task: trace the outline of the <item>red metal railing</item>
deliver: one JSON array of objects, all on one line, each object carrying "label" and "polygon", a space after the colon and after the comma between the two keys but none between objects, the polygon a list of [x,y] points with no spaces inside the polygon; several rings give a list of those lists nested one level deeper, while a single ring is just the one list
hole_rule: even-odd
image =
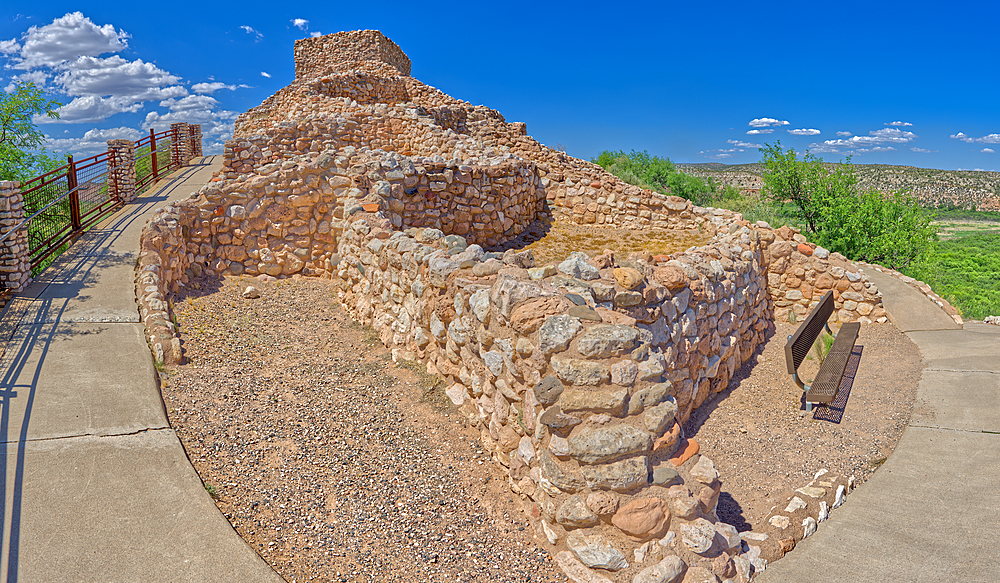
[{"label": "red metal railing", "polygon": [[22,186],[23,201],[28,227],[28,244],[33,274],[41,271],[72,238],[121,204],[119,194],[108,182],[108,151],[78,161],[69,155],[67,164],[45,174],[27,181]]},{"label": "red metal railing", "polygon": [[175,169],[180,165],[171,157],[171,144],[173,140],[173,131],[169,129],[158,133],[150,128],[150,134],[135,143],[136,185],[137,193],[143,192],[161,177]]},{"label": "red metal railing", "polygon": [[[115,159],[109,151],[79,160],[69,156],[66,165],[24,182],[21,188],[26,218],[2,237],[1,241],[27,224],[29,254],[33,276],[42,270],[83,231],[122,205],[122,193],[118,192],[118,183],[109,177],[109,163]],[[157,133],[151,129],[149,135],[135,143],[135,162],[136,194],[141,193],[159,179],[180,166],[179,156],[173,154],[180,142],[172,129]]]}]

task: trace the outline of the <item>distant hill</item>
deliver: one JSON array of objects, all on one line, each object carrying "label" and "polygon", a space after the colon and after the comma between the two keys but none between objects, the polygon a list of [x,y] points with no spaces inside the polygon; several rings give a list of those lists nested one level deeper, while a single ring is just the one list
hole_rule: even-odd
[{"label": "distant hill", "polygon": [[[974,208],[981,211],[1000,211],[1000,172],[926,169],[909,166],[874,164],[853,164],[862,188],[872,188],[883,191],[907,189],[925,206],[935,207],[952,205],[963,208]],[[729,165],[720,163],[700,163],[696,164],[676,164],[679,171],[711,180],[717,185],[731,185],[751,193],[758,193],[763,183],[761,177],[762,165],[758,163]],[[831,162],[830,167],[838,166]]]}]

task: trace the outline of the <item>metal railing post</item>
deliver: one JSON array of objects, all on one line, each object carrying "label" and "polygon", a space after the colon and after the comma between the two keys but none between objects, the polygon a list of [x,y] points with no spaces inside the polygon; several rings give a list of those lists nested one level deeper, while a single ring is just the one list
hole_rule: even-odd
[{"label": "metal railing post", "polygon": [[158,167],[155,132],[153,128],[150,128],[150,153],[152,164],[151,168],[152,176],[151,184],[156,182],[158,178]]},{"label": "metal railing post", "polygon": [[72,155],[68,155],[67,179],[70,192],[71,222],[73,231],[78,231],[82,228],[79,198],[79,193],[77,189],[77,176],[75,163]]}]

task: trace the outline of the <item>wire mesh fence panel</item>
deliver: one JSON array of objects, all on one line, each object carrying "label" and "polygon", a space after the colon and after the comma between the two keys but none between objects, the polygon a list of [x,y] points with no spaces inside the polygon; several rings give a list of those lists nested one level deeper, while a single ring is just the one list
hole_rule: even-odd
[{"label": "wire mesh fence panel", "polygon": [[76,163],[76,182],[78,187],[77,196],[79,203],[80,226],[84,228],[98,220],[117,206],[120,201],[119,193],[115,192],[113,186],[108,180],[108,153],[104,152]]},{"label": "wire mesh fence panel", "polygon": [[34,216],[28,224],[28,244],[34,275],[36,265],[48,258],[52,251],[66,241],[73,232],[71,203],[67,195],[70,188],[69,166],[66,165],[46,174],[27,181],[22,187],[22,192],[25,216],[30,217]]},{"label": "wire mesh fence panel", "polygon": [[157,144],[157,153],[158,165],[161,170],[161,175],[165,172],[173,170],[181,166],[177,161],[172,159],[171,153],[172,143],[171,132],[163,132],[168,135],[163,139],[162,144],[158,138]]},{"label": "wire mesh fence panel", "polygon": [[158,133],[151,132],[149,136],[143,138],[136,142],[135,149],[136,188],[138,193],[144,192],[161,177],[173,169],[170,163],[171,132],[168,130]]}]

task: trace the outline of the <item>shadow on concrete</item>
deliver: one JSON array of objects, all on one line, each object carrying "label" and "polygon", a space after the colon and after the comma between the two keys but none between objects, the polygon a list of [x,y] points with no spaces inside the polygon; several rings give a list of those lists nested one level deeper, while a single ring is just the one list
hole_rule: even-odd
[{"label": "shadow on concrete", "polygon": [[[16,583],[18,576],[22,495],[25,469],[25,457],[30,416],[40,373],[50,347],[56,336],[58,327],[52,326],[31,326],[24,340],[15,351],[6,351],[0,364],[1,375],[0,380],[0,549],[6,539],[8,546],[6,564],[0,566],[6,573],[8,583]],[[17,454],[11,459],[10,453],[10,428],[11,400],[17,398],[26,399],[24,415],[17,438]],[[14,384],[32,354],[39,354],[38,362],[30,386]],[[11,509],[6,508],[10,472],[14,472],[11,487]],[[6,519],[9,511],[11,517],[8,529]]]}]

